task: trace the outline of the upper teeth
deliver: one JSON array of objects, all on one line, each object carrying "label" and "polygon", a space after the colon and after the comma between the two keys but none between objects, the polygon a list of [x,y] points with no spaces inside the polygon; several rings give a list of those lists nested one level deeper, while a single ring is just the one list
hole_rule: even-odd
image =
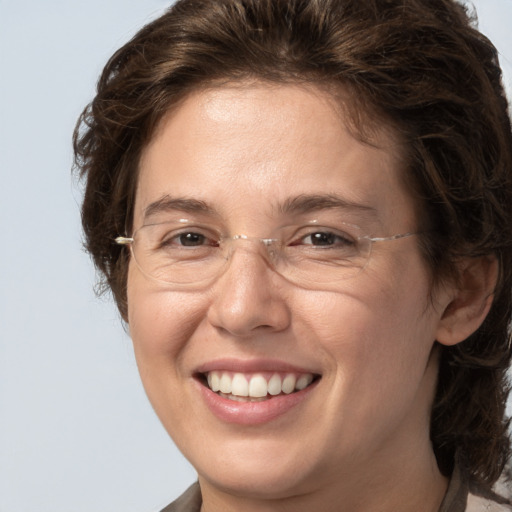
[{"label": "upper teeth", "polygon": [[264,397],[268,394],[276,396],[282,393],[289,394],[296,390],[301,390],[307,387],[313,380],[313,374],[310,373],[297,375],[292,373],[286,374],[282,374],[275,373],[266,375],[259,373],[249,375],[224,371],[212,371],[207,374],[207,379],[210,389],[215,392],[219,391],[224,394],[230,394],[238,396],[255,398]]}]

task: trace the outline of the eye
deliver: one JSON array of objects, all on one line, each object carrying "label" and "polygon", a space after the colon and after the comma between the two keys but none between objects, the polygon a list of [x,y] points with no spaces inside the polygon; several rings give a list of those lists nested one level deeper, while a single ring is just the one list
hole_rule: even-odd
[{"label": "eye", "polygon": [[214,247],[218,246],[218,242],[208,237],[201,233],[189,231],[191,232],[170,233],[162,240],[161,247]]},{"label": "eye", "polygon": [[204,235],[197,233],[184,233],[177,235],[176,239],[176,243],[183,246],[199,246],[204,244],[206,239]]},{"label": "eye", "polygon": [[331,231],[315,231],[317,232],[310,233],[302,237],[291,245],[307,245],[317,247],[327,247],[338,248],[342,247],[353,246],[355,243],[354,239],[348,235],[344,235],[339,233],[335,233]]}]

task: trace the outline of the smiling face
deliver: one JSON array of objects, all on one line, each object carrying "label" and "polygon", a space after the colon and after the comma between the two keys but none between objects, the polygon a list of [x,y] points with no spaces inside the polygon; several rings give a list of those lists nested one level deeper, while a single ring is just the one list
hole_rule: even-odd
[{"label": "smiling face", "polygon": [[[147,278],[131,260],[128,276],[128,320],[141,377],[151,403],[166,429],[198,471],[203,490],[209,487],[240,494],[275,498],[316,491],[325,486],[349,487],[364,477],[377,481],[410,468],[411,453],[432,462],[429,434],[429,413],[434,389],[437,364],[433,346],[441,315],[430,303],[428,271],[417,246],[417,239],[413,236],[392,241],[374,243],[369,261],[358,274],[335,285],[301,286],[276,271],[257,244],[235,240],[230,258],[220,274],[205,287],[166,286]],[[207,240],[238,235],[265,238],[283,235],[283,226],[331,225],[333,217],[358,226],[371,237],[384,237],[417,230],[414,206],[400,179],[401,166],[396,141],[382,132],[374,148],[351,137],[331,96],[313,87],[237,84],[194,93],[164,120],[142,157],[134,218],[134,230],[146,224],[185,220],[186,231],[202,234]],[[196,235],[175,236],[174,242],[179,244],[198,243]],[[293,237],[293,243],[312,243],[309,236]],[[252,394],[255,399],[234,397],[229,390],[238,395]]]}]

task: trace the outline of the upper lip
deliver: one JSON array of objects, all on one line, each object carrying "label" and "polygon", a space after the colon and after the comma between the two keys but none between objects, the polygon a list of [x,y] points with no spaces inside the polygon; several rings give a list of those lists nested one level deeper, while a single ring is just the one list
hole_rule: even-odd
[{"label": "upper lip", "polygon": [[321,374],[319,371],[290,363],[285,361],[274,359],[261,358],[245,360],[229,358],[222,358],[209,361],[202,364],[197,367],[194,373],[205,374],[212,371],[227,371],[243,373],[271,372],[288,373],[311,373],[317,375]]}]

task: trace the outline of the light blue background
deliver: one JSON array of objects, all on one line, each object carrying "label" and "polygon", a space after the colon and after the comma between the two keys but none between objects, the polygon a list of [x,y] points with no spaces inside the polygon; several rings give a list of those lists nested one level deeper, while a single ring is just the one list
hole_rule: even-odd
[{"label": "light blue background", "polygon": [[[129,339],[123,330],[115,308],[108,299],[97,299],[93,292],[95,274],[88,257],[82,252],[79,219],[80,189],[71,178],[71,133],[81,109],[93,97],[95,81],[108,57],[142,25],[162,12],[168,3],[162,0],[27,0],[0,0],[0,477],[0,512],[149,512],[160,509],[196,479],[194,471],[173,446],[151,410],[140,384]],[[501,50],[507,89],[512,91],[512,0],[479,0],[474,2],[480,17],[480,27]]]}]

